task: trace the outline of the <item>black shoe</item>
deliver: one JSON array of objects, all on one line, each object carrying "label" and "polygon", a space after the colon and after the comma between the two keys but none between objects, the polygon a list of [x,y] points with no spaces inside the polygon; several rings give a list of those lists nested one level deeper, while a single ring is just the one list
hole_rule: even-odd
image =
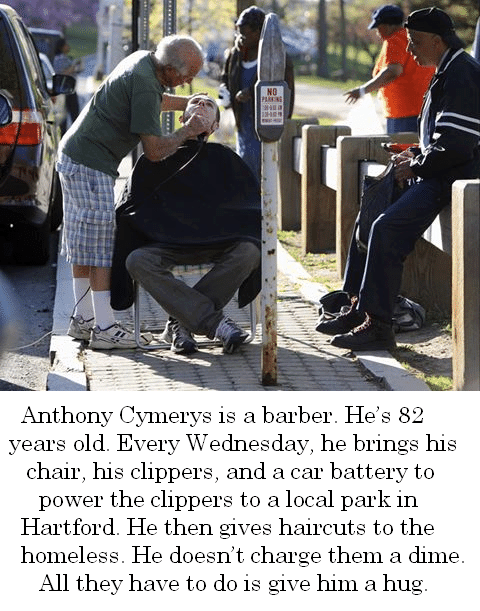
[{"label": "black shoe", "polygon": [[395,336],[391,324],[375,319],[373,319],[368,314],[364,323],[345,334],[337,335],[330,341],[333,346],[354,351],[363,351],[390,350],[396,348]]},{"label": "black shoe", "polygon": [[172,318],[169,318],[165,329],[161,337],[162,340],[168,343],[171,343],[171,350],[177,354],[190,354],[194,353],[198,350],[198,346],[190,331],[184,327],[176,320]]},{"label": "black shoe", "polygon": [[346,312],[342,313],[335,318],[328,320],[320,320],[316,327],[316,331],[329,335],[335,335],[347,333],[364,322],[366,315],[355,308],[356,304],[354,303]]},{"label": "black shoe", "polygon": [[223,345],[223,351],[227,354],[232,354],[248,337],[248,333],[237,325],[234,321],[227,317],[224,317],[220,322],[216,330],[215,339],[221,341]]}]

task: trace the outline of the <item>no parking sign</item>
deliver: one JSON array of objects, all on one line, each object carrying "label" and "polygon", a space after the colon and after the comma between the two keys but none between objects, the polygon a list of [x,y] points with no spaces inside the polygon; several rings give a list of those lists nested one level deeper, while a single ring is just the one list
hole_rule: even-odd
[{"label": "no parking sign", "polygon": [[285,81],[258,81],[256,88],[257,103],[256,124],[256,130],[259,137],[262,141],[271,142],[278,140],[282,134],[286,117],[286,110],[289,106],[289,97],[290,91]]}]

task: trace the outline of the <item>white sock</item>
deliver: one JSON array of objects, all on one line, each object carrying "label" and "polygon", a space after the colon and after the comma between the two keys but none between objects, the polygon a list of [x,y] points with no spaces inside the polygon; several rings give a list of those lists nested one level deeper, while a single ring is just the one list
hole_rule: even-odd
[{"label": "white sock", "polygon": [[90,285],[89,278],[73,278],[73,290],[75,303],[74,316],[81,316],[85,322],[94,319],[94,313],[92,299],[92,294],[90,290]]},{"label": "white sock", "polygon": [[111,326],[115,323],[114,314],[110,304],[110,290],[105,291],[92,291],[92,298],[95,317],[95,323],[102,331]]}]

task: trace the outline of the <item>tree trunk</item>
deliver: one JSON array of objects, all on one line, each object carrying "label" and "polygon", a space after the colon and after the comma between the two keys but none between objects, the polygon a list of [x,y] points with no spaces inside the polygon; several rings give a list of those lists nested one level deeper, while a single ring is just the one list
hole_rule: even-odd
[{"label": "tree trunk", "polygon": [[316,75],[322,77],[328,77],[329,75],[327,51],[327,35],[326,12],[326,0],[319,0],[318,13],[318,40],[317,45],[318,55]]}]

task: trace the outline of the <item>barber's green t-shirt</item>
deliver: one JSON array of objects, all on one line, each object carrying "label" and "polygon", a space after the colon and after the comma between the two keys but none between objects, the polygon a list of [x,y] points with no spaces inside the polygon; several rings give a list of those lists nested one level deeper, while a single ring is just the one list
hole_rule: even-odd
[{"label": "barber's green t-shirt", "polygon": [[137,51],[121,61],[100,87],[61,141],[60,151],[82,165],[101,171],[114,177],[118,176],[118,167],[121,161],[140,141],[140,134],[161,136],[160,117],[162,95],[165,90],[156,77],[152,54],[146,51]]}]

